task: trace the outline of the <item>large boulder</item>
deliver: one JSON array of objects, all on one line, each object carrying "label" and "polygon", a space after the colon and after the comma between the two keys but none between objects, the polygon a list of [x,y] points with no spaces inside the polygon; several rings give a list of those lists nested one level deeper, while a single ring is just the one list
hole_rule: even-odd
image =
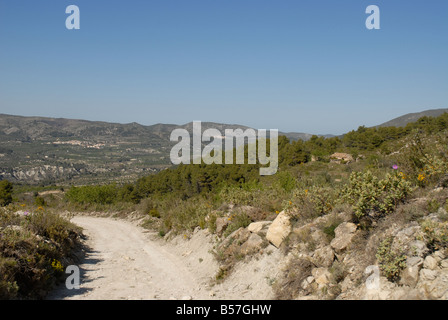
[{"label": "large boulder", "polygon": [[266,236],[267,240],[271,242],[274,246],[278,248],[286,237],[290,234],[292,228],[290,220],[290,216],[284,211],[281,211],[269,227]]},{"label": "large boulder", "polygon": [[339,225],[335,230],[335,237],[331,242],[330,244],[332,248],[337,252],[335,253],[340,253],[344,251],[351,243],[355,235],[357,228],[355,224],[348,222],[344,222]]}]

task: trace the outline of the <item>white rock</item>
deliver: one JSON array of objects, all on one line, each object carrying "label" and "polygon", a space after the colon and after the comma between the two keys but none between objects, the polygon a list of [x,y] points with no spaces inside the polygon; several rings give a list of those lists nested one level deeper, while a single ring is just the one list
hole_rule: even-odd
[{"label": "white rock", "polygon": [[286,237],[290,234],[291,230],[291,224],[289,215],[285,211],[281,211],[269,227],[267,232],[266,237],[274,246],[278,248]]},{"label": "white rock", "polygon": [[270,221],[257,221],[259,222],[254,222],[250,224],[247,228],[250,232],[255,233],[257,233],[263,229],[273,223]]},{"label": "white rock", "polygon": [[339,253],[346,249],[350,244],[352,240],[355,235],[356,229],[357,228],[355,224],[348,222],[344,222],[339,225],[335,230],[335,237],[331,242],[330,244],[333,249],[338,253]]}]

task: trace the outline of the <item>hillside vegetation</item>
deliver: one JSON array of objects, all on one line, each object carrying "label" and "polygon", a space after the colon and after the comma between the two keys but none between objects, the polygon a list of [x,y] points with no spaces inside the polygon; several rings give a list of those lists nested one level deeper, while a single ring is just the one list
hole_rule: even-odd
[{"label": "hillside vegetation", "polygon": [[[259,165],[179,165],[139,179],[132,183],[76,186],[46,190],[17,188],[9,202],[21,202],[40,207],[49,212],[68,211],[107,211],[125,215],[136,212],[145,217],[144,225],[159,232],[163,238],[171,234],[187,234],[198,228],[207,229],[220,239],[221,245],[216,248],[216,256],[223,266],[217,274],[217,280],[226,278],[237,261],[261,251],[269,243],[273,243],[291,257],[283,276],[271,282],[280,298],[290,299],[305,296],[334,298],[349,294],[348,288],[355,288],[365,279],[364,268],[371,264],[379,265],[382,276],[393,284],[399,284],[411,258],[423,259],[434,254],[445,257],[448,244],[448,191],[448,113],[435,117],[424,117],[403,127],[359,128],[340,137],[329,138],[314,136],[306,141],[291,141],[284,136],[279,136],[279,172],[272,176],[259,176]],[[268,226],[282,219],[289,228],[278,243],[267,235],[263,226],[255,237],[246,228],[254,222],[261,222]],[[412,241],[421,241],[425,247],[421,255],[412,254],[406,243],[398,244],[397,235],[406,228],[413,228]],[[241,250],[250,240],[260,236],[258,250]],[[339,246],[343,234],[353,235],[348,241],[351,246]],[[14,264],[2,259],[3,268],[11,268]],[[316,257],[316,252],[325,257],[323,265]],[[10,221],[14,215],[8,214],[5,221]],[[13,222],[23,228],[24,222]],[[17,291],[11,283],[8,290]],[[3,253],[4,259],[11,257]],[[53,259],[61,260],[56,254]],[[320,280],[323,273],[326,280]]]},{"label": "hillside vegetation", "polygon": [[[212,211],[223,205],[249,205],[258,207],[266,216],[286,208],[290,202],[298,201],[302,192],[308,189],[307,198],[317,197],[309,201],[316,203],[316,214],[325,214],[337,205],[348,204],[353,206],[358,218],[373,209],[383,214],[393,211],[398,204],[419,190],[427,190],[441,181],[446,174],[446,131],[448,127],[448,113],[435,118],[425,117],[404,127],[359,128],[341,137],[326,138],[314,136],[308,141],[291,141],[283,136],[279,136],[279,172],[272,176],[259,176],[259,165],[179,165],[139,179],[134,183],[123,185],[111,184],[107,185],[75,187],[70,188],[65,195],[66,200],[82,209],[101,208],[101,207],[137,209],[156,217],[164,231],[174,230],[181,231],[187,226],[194,228],[200,224],[189,224],[177,223],[176,219],[183,215],[181,211],[190,206],[198,211],[193,216],[203,219]],[[367,196],[362,193],[364,183],[369,184],[371,194],[365,204],[358,203]],[[335,152],[351,154],[352,160],[331,159]],[[379,188],[381,192],[374,193]]]},{"label": "hillside vegetation", "polygon": [[5,208],[0,208],[0,299],[41,299],[62,280],[67,266],[74,263],[75,254],[81,247],[80,239],[81,233],[80,228],[72,224],[58,214],[47,211],[41,207],[35,209],[28,208],[24,205],[19,208],[12,206]]}]

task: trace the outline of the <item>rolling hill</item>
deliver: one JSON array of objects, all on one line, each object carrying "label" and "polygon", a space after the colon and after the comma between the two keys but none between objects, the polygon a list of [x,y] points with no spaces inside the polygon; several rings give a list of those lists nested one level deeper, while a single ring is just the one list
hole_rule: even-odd
[{"label": "rolling hill", "polygon": [[[136,123],[125,124],[71,119],[39,117],[29,117],[0,114],[0,180],[5,179],[18,183],[35,184],[81,184],[111,182],[131,182],[142,176],[162,170],[170,166],[169,152],[174,143],[170,141],[170,133],[177,128],[182,128],[192,133],[192,122],[183,125],[169,124],[156,124],[147,126]],[[424,116],[437,116],[448,111],[448,109],[437,109],[407,114],[384,123],[376,127],[403,126]],[[224,129],[246,129],[250,127],[234,124],[230,125],[210,122],[202,122],[202,129],[215,128],[224,133]],[[312,134],[292,132],[278,132],[292,140],[309,140]]]},{"label": "rolling hill", "polygon": [[446,112],[448,112],[448,108],[443,108],[445,109],[433,109],[420,112],[416,113],[409,113],[386,122],[381,124],[375,127],[389,127],[393,126],[398,127],[403,127],[407,125],[409,123],[417,121],[420,118],[425,116],[430,117],[436,117],[441,115]]},{"label": "rolling hill", "polygon": [[[171,165],[169,153],[173,144],[170,140],[170,133],[177,128],[182,128],[192,132],[192,122],[183,125],[169,124],[158,124],[146,126],[135,123],[124,124],[72,119],[37,117],[30,117],[0,114],[0,179],[6,179],[16,182],[31,184],[71,183],[75,184],[96,183],[115,181],[120,182],[132,181],[141,176],[159,171]],[[202,122],[202,129],[215,128],[224,133],[224,129],[247,129],[247,126],[223,124],[210,122]],[[291,140],[302,139],[309,139],[312,135],[303,133],[279,133],[288,136]]]}]

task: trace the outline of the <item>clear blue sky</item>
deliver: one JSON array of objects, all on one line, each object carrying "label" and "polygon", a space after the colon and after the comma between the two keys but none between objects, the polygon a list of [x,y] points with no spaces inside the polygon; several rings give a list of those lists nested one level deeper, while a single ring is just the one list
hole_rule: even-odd
[{"label": "clear blue sky", "polygon": [[[0,0],[0,113],[73,118],[126,123],[137,122],[142,124],[167,123],[183,124],[195,120],[242,124],[254,127],[287,131],[340,134],[364,125],[375,125],[406,113],[438,108],[448,108],[448,0],[438,0],[160,0],[96,1],[90,0]],[[381,13],[381,30],[369,30],[365,27],[366,7],[372,4],[379,6]],[[67,30],[65,7],[76,4],[81,10],[81,30]]]}]

